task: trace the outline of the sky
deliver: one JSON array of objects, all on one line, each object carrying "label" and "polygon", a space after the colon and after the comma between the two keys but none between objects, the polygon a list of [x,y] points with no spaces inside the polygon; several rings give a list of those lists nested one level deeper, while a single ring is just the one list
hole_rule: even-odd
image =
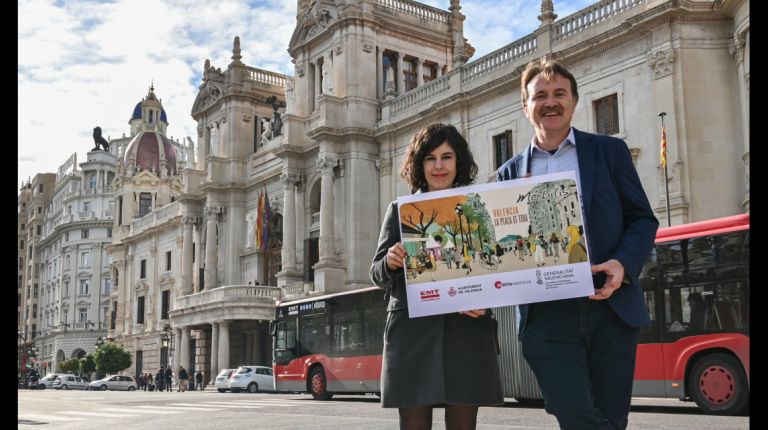
[{"label": "sky", "polygon": [[[18,187],[38,173],[54,173],[76,151],[78,164],[86,160],[85,155],[94,145],[92,135],[94,126],[102,127],[104,137],[117,138],[130,133],[128,122],[135,106],[147,93],[151,84],[166,111],[169,123],[167,136],[183,141],[188,135],[196,141],[196,123],[189,114],[201,83],[204,61],[210,58],[212,66],[224,70],[231,61],[234,36],[240,36],[242,60],[246,65],[290,75],[295,73],[287,49],[296,21],[297,0],[114,0],[18,0]],[[470,62],[532,32],[539,26],[540,0],[463,0],[461,12],[466,16],[464,34],[476,51]],[[592,0],[554,0],[555,12],[560,19],[597,1]],[[426,0],[421,2],[447,11],[451,0]]]}]

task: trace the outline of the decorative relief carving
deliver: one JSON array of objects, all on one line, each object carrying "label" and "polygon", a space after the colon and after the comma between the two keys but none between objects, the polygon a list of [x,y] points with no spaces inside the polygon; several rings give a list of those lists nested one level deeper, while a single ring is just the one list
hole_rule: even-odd
[{"label": "decorative relief carving", "polygon": [[337,164],[337,160],[326,155],[321,155],[323,156],[318,157],[316,161],[316,167],[320,169],[324,173],[332,173],[332,169]]},{"label": "decorative relief carving", "polygon": [[296,184],[299,180],[299,174],[292,172],[288,172],[281,174],[280,179],[280,181],[283,183],[284,187],[288,188],[296,185]]},{"label": "decorative relief carving", "polygon": [[203,136],[203,132],[205,128],[202,124],[199,124],[197,128],[198,137],[202,137]]},{"label": "decorative relief carving", "polygon": [[297,66],[295,70],[296,70],[296,75],[300,77],[303,77],[305,73],[305,70],[303,66]]},{"label": "decorative relief carving", "polygon": [[248,123],[246,122],[250,122],[251,118],[251,115],[247,114],[243,114],[242,117],[242,121]]},{"label": "decorative relief carving", "polygon": [[365,42],[364,44],[363,42],[362,48],[364,52],[368,53],[372,52],[373,48],[373,44]]},{"label": "decorative relief carving", "polygon": [[654,78],[657,79],[670,75],[673,71],[673,64],[676,59],[676,55],[674,49],[670,48],[657,51],[654,53],[649,53],[647,60],[648,64],[654,73]]},{"label": "decorative relief carving", "polygon": [[383,155],[383,156],[376,160],[376,166],[379,170],[381,176],[386,176],[391,174],[392,165],[392,161],[391,157],[387,155]]},{"label": "decorative relief carving", "polygon": [[342,52],[342,46],[340,42],[339,44],[335,45],[333,49],[334,54],[336,55],[340,55]]},{"label": "decorative relief carving", "polygon": [[734,34],[729,44],[729,53],[736,58],[738,64],[744,60],[744,56],[746,44],[746,36],[745,32],[740,34]]}]

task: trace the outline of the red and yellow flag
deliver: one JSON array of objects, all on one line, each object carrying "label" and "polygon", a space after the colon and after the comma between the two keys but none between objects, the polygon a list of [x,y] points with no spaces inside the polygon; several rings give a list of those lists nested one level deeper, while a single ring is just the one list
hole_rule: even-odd
[{"label": "red and yellow flag", "polygon": [[666,135],[665,126],[662,126],[661,143],[660,155],[661,163],[662,168],[665,168],[667,163],[667,142]]}]

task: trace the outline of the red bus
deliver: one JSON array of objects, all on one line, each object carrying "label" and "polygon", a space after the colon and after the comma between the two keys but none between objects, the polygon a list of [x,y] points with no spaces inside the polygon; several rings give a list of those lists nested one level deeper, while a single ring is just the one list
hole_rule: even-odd
[{"label": "red bus", "polygon": [[316,400],[329,400],[334,393],[359,394],[380,392],[379,383],[382,362],[383,334],[387,315],[386,310],[385,291],[376,286],[352,291],[277,303],[276,316],[271,325],[273,337],[273,370],[277,392],[310,392]]},{"label": "red bus", "polygon": [[[749,214],[728,217],[658,229],[655,247],[639,276],[653,325],[641,330],[638,347],[633,392],[633,397],[677,398],[684,401],[694,401],[702,411],[712,414],[740,414],[748,410],[750,392],[749,383]],[[502,348],[501,363],[504,395],[526,402],[543,398],[532,372],[523,358],[517,339],[516,307],[497,309]]]}]

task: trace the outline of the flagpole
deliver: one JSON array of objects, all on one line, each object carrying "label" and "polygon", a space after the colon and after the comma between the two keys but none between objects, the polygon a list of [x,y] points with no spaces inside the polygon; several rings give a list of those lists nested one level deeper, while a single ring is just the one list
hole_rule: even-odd
[{"label": "flagpole", "polygon": [[[664,154],[664,179],[666,195],[666,202],[667,216],[668,226],[671,226],[671,220],[670,201],[669,190],[668,173],[666,159],[666,148],[667,147],[663,148]],[[665,129],[664,118],[667,114],[666,112],[662,112],[657,115],[661,117],[662,125],[662,132],[665,133]],[[666,146],[666,141],[664,143]]]}]

